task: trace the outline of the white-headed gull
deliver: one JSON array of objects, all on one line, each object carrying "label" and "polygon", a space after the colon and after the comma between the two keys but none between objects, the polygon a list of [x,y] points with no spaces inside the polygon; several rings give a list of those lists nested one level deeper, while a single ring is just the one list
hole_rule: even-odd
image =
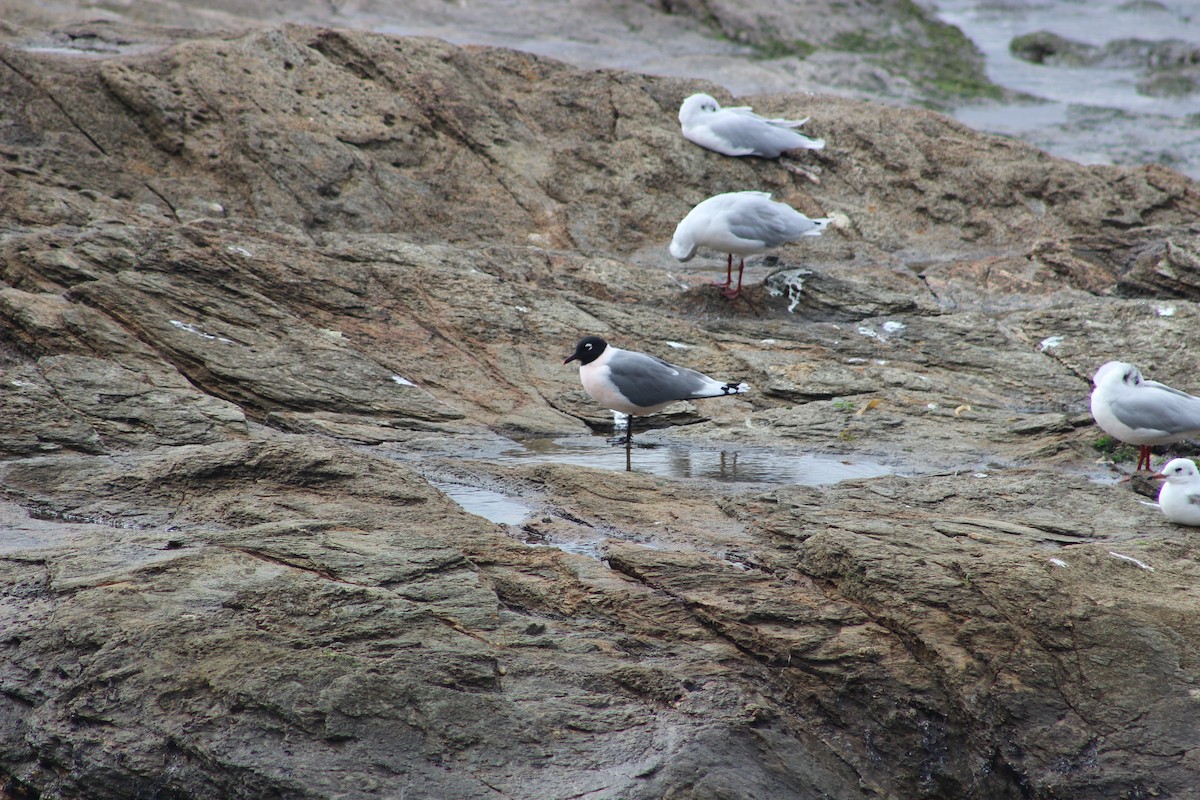
[{"label": "white-headed gull", "polygon": [[[760,253],[806,236],[819,236],[831,219],[826,218],[811,219],[784,203],[773,201],[769,192],[743,191],[720,194],[709,198],[696,205],[678,224],[670,246],[670,254],[683,263],[693,258],[698,247],[703,246],[727,254],[727,279],[723,285],[725,297],[735,298],[740,295],[745,256]],[[732,258],[736,253],[741,259],[737,287],[732,289]]]},{"label": "white-headed gull", "polygon": [[1191,526],[1200,526],[1200,473],[1192,460],[1184,458],[1176,458],[1166,463],[1161,470],[1151,477],[1166,479],[1161,487],[1158,496],[1158,503],[1165,516],[1173,523]]},{"label": "white-headed gull", "polygon": [[684,100],[680,107],[679,116],[684,138],[703,147],[728,156],[757,156],[770,159],[778,158],[783,152],[794,149],[820,149],[824,147],[823,139],[810,137],[794,129],[799,127],[809,120],[768,119],[756,114],[748,107],[721,108],[715,99],[706,94],[693,94]]},{"label": "white-headed gull", "polygon": [[1136,470],[1150,469],[1150,446],[1175,442],[1200,433],[1200,398],[1157,382],[1145,380],[1136,366],[1125,362],[1111,361],[1099,367],[1093,378],[1095,387],[1091,395],[1091,412],[1099,427],[1119,441],[1140,446]]},{"label": "white-headed gull", "polygon": [[564,364],[579,360],[579,376],[584,389],[595,401],[608,408],[631,416],[625,442],[629,447],[632,437],[632,417],[651,414],[676,401],[710,398],[746,393],[750,387],[744,383],[723,382],[691,369],[674,365],[648,354],[617,348],[598,336],[588,336],[579,341],[573,353],[564,359]]}]

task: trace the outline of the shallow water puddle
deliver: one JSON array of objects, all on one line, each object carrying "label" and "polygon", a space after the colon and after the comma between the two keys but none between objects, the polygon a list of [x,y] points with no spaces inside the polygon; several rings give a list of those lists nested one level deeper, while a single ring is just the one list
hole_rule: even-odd
[{"label": "shallow water puddle", "polygon": [[435,480],[429,480],[430,484],[459,504],[466,511],[498,524],[519,525],[534,511],[532,507],[511,496],[487,489]]},{"label": "shallow water puddle", "polygon": [[[429,480],[430,484],[460,505],[466,511],[495,523],[518,527],[528,520],[534,510],[531,506],[511,496],[492,490],[439,480]],[[517,539],[530,547],[550,547],[595,559],[601,559],[600,544],[604,537],[600,536],[580,541],[539,538],[524,535],[517,530]]]},{"label": "shallow water puddle", "polygon": [[[852,479],[877,477],[895,473],[894,469],[884,464],[857,457],[788,453],[759,449],[716,450],[674,445],[635,446],[632,455],[633,471],[680,479],[703,479],[734,483],[796,484],[813,486],[831,484]],[[625,470],[625,452],[623,447],[610,445],[603,436],[531,439],[522,441],[518,447],[500,454],[502,460],[539,463],[552,462],[619,471]]]},{"label": "shallow water puddle", "polygon": [[[843,481],[894,474],[897,470],[884,464],[859,457],[819,455],[750,448],[718,449],[673,444],[665,445],[635,446],[632,455],[633,470],[668,478],[715,481],[722,483],[825,485]],[[500,463],[560,463],[618,472],[625,472],[625,447],[611,445],[603,435],[552,438],[533,438],[520,441],[510,440],[508,446],[482,460]],[[466,511],[498,524],[520,527],[535,514],[535,507],[515,496],[465,483],[426,476],[430,484],[457,503]],[[604,534],[586,540],[521,538],[530,547],[552,547],[593,558],[601,558],[600,545]]]},{"label": "shallow water puddle", "polygon": [[601,536],[592,539],[579,541],[571,540],[557,540],[535,541],[525,540],[526,544],[532,547],[552,547],[566,552],[589,557],[598,560],[602,558],[600,546],[606,537]]}]

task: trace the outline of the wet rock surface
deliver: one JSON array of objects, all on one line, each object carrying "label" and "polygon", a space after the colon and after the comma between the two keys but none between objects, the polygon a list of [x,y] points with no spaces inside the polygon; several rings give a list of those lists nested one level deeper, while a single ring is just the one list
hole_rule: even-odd
[{"label": "wet rock surface", "polygon": [[1014,37],[1009,47],[1014,56],[1035,64],[1099,67],[1129,67],[1139,70],[1138,90],[1145,95],[1166,97],[1188,95],[1200,90],[1200,49],[1186,41],[1176,39],[1153,41],[1131,38],[1114,40],[1101,46],[1076,41],[1048,31],[1039,31]]},{"label": "wet rock surface", "polygon": [[170,25],[173,35],[262,28],[291,22],[346,27],[399,35],[434,36],[454,43],[511,46],[586,67],[633,69],[640,72],[681,76],[711,75],[738,94],[818,88],[859,97],[883,97],[943,109],[969,98],[1005,96],[1005,91],[987,81],[979,49],[955,27],[939,21],[932,10],[904,0],[857,0],[837,6],[792,0],[760,0],[752,4],[719,0],[660,0],[618,3],[563,3],[552,0],[485,0],[470,3],[418,0],[402,3],[359,2],[341,6],[312,2],[276,3],[259,0],[212,6],[155,1],[100,8],[71,1],[47,8],[20,2],[0,2],[0,15],[40,47],[82,48],[97,53],[116,53],[131,46],[129,30],[153,26],[138,37],[158,45],[167,39],[159,28]]},{"label": "wet rock surface", "polygon": [[[1169,170],[1083,167],[928,113],[823,96],[754,97],[764,114],[805,114],[828,148],[802,156],[819,183],[767,161],[726,159],[682,140],[674,114],[682,97],[712,85],[610,70],[582,71],[520,52],[289,25],[234,35],[132,31],[113,53],[82,55],[3,45],[0,141],[0,565],[0,775],[10,790],[48,797],[1042,797],[1187,796],[1195,785],[1196,541],[1117,479],[1087,413],[1088,379],[1098,364],[1120,355],[1156,379],[1194,390],[1199,194],[1194,183]],[[533,437],[583,439],[611,425],[561,360],[587,332],[756,387],[749,395],[668,409],[676,425],[640,431],[633,463],[661,448],[884,462],[895,474],[818,486],[661,475],[500,457]],[[709,194],[753,187],[836,223],[824,236],[749,261],[746,298],[730,303],[706,282],[725,266],[715,255],[681,267],[665,249],[678,218]],[[431,480],[499,490],[533,510],[520,525],[498,525],[463,510]]]}]

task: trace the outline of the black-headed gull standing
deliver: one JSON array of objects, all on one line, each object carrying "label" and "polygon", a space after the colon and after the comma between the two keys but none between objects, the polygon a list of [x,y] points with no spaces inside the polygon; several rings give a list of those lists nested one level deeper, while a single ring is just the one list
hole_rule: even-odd
[{"label": "black-headed gull standing", "polygon": [[727,156],[755,156],[771,159],[777,158],[786,151],[796,149],[822,149],[825,141],[803,134],[796,129],[809,120],[768,119],[757,114],[748,107],[723,108],[708,94],[694,94],[684,99],[679,111],[679,119],[684,137],[696,144]]},{"label": "black-headed gull standing", "polygon": [[750,387],[744,383],[723,382],[691,369],[674,365],[648,354],[617,348],[598,336],[588,336],[579,341],[573,353],[564,359],[564,365],[578,360],[580,380],[587,394],[604,407],[629,415],[626,442],[627,452],[632,444],[632,417],[650,414],[662,409],[673,402],[735,395],[747,392]]},{"label": "black-headed gull standing", "polygon": [[[678,261],[685,262],[693,258],[698,247],[706,247],[728,255],[726,281],[723,285],[725,297],[734,298],[740,296],[745,256],[760,253],[807,236],[819,236],[831,220],[827,218],[811,219],[784,203],[773,201],[769,192],[742,191],[716,195],[697,204],[678,224],[669,250]],[[741,258],[736,289],[732,287],[732,257],[736,254]]]},{"label": "black-headed gull standing", "polygon": [[1165,479],[1158,495],[1158,503],[1165,516],[1173,523],[1191,526],[1200,526],[1200,473],[1192,460],[1184,458],[1177,458],[1170,461],[1157,473],[1151,477]]},{"label": "black-headed gull standing", "polygon": [[1140,446],[1136,470],[1150,469],[1151,446],[1170,443],[1200,434],[1200,398],[1157,382],[1145,380],[1138,368],[1127,362],[1111,361],[1099,367],[1093,378],[1095,387],[1091,395],[1091,412],[1097,424],[1107,433],[1119,441]]}]

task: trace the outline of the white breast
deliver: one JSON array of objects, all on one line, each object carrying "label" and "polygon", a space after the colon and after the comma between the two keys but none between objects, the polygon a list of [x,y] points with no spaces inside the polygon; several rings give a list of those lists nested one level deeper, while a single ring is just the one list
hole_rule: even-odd
[{"label": "white breast", "polygon": [[1193,502],[1193,496],[1197,489],[1196,485],[1176,485],[1168,483],[1163,486],[1159,496],[1159,503],[1165,515],[1169,520],[1178,524],[1193,526],[1200,526],[1200,506]]}]

